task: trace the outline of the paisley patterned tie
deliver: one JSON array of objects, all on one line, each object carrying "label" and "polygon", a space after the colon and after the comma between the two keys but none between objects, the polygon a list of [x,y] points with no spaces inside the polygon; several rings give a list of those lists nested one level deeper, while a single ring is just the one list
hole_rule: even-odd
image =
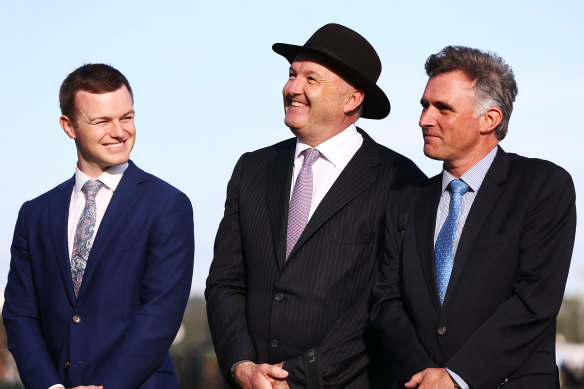
[{"label": "paisley patterned tie", "polygon": [[290,253],[297,242],[307,223],[311,205],[313,190],[313,180],[312,165],[320,156],[320,152],[315,149],[308,149],[304,151],[304,160],[296,181],[294,187],[290,202],[287,229],[286,258],[288,260]]},{"label": "paisley patterned tie", "polygon": [[86,202],[78,223],[75,235],[71,259],[71,271],[75,295],[78,296],[79,291],[82,281],[87,261],[93,242],[96,219],[96,206],[95,199],[98,192],[103,186],[103,182],[96,180],[89,180],[84,185],[82,189],[86,197]]},{"label": "paisley patterned tie", "polygon": [[435,246],[435,259],[437,283],[440,303],[443,304],[453,266],[454,258],[454,246],[457,223],[461,212],[462,200],[462,195],[468,191],[469,187],[465,182],[460,179],[456,179],[451,181],[447,188],[451,192],[451,196],[448,215],[438,235]]}]

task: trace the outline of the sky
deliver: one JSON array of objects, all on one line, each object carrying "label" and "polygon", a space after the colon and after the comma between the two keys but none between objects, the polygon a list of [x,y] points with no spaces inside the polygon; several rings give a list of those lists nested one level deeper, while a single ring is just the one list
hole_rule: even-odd
[{"label": "sky", "polygon": [[[421,110],[419,102],[426,83],[425,58],[450,44],[465,45],[498,53],[514,70],[519,88],[507,138],[500,143],[505,151],[551,160],[572,174],[578,196],[577,207],[583,210],[584,184],[583,154],[584,134],[584,109],[580,99],[584,89],[584,28],[580,18],[584,13],[584,2],[560,0],[556,1],[392,1],[298,0],[293,2],[271,1],[158,1],[140,0],[87,2],[74,0],[0,1],[0,134],[5,145],[0,154],[2,170],[0,185],[0,289],[4,289],[9,268],[11,239],[17,214],[22,203],[45,192],[74,175],[76,156],[75,146],[59,126],[58,90],[62,81],[74,69],[86,63],[107,63],[119,69],[130,80],[135,98],[137,141],[131,158],[139,167],[166,180],[187,194],[194,206],[196,247],[192,295],[202,295],[212,257],[215,234],[223,212],[226,186],[236,161],[242,153],[261,148],[293,136],[283,122],[282,87],[287,79],[289,63],[270,49],[275,41],[301,45],[321,26],[334,21],[360,32],[376,49],[384,66],[378,83],[392,102],[391,114],[384,120],[360,119],[357,124],[377,141],[411,158],[429,177],[441,172],[441,163],[424,157],[418,120]],[[566,294],[584,297],[584,231],[579,226]]]}]

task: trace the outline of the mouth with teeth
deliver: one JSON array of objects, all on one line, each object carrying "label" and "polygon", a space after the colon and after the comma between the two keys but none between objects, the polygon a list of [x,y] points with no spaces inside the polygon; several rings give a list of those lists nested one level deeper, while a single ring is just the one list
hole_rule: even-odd
[{"label": "mouth with teeth", "polygon": [[125,141],[120,141],[122,142],[112,143],[104,144],[105,147],[109,149],[114,149],[122,147],[127,142]]}]

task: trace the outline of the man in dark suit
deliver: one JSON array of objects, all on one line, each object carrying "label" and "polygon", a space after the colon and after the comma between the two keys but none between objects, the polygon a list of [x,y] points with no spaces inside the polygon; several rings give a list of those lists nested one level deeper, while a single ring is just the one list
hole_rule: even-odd
[{"label": "man in dark suit", "polygon": [[59,122],[67,135],[75,141],[78,158],[75,176],[39,197],[24,204],[20,210],[13,239],[11,267],[6,288],[3,313],[9,348],[14,356],[25,388],[102,387],[109,389],[153,388],[179,388],[168,350],[180,325],[190,290],[194,251],[193,216],[189,199],[175,188],[138,168],[129,158],[135,139],[133,96],[128,80],[117,70],[104,64],[87,64],[72,72],[61,85],[60,100],[62,115]]},{"label": "man in dark suit", "polygon": [[388,98],[376,84],[381,71],[381,63],[373,47],[357,32],[336,24],[328,24],[316,31],[304,46],[276,43],[272,49],[290,62],[289,78],[283,89],[285,123],[296,137],[242,156],[236,166],[228,186],[224,217],[220,224],[215,245],[215,255],[207,282],[206,296],[209,322],[220,367],[224,375],[243,388],[296,387],[367,388],[368,384],[365,327],[368,317],[367,302],[377,269],[376,256],[384,221],[382,215],[394,189],[424,175],[410,160],[376,143],[353,123],[360,117],[382,119],[390,112]]},{"label": "man in dark suit", "polygon": [[[571,257],[576,227],[575,190],[570,175],[563,169],[547,161],[523,157],[505,152],[498,144],[505,136],[517,89],[512,70],[496,55],[471,48],[450,46],[427,58],[426,69],[429,79],[421,101],[423,108],[419,124],[424,138],[424,152],[428,157],[444,161],[442,174],[432,178],[420,186],[416,204],[406,224],[404,216],[393,218],[388,224],[384,254],[379,279],[373,291],[377,301],[372,313],[373,322],[382,335],[395,377],[408,388],[511,388],[559,388],[558,371],[555,362],[555,320],[561,304]],[[393,216],[401,214],[394,207]],[[402,231],[397,230],[400,218]]]}]

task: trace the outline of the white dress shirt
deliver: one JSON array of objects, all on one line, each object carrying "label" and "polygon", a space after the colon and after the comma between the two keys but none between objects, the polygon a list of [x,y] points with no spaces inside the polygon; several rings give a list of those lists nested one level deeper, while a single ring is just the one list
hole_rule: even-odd
[{"label": "white dress shirt", "polygon": [[[96,222],[94,230],[94,236],[96,235],[99,227],[113,194],[119,183],[123,174],[128,166],[128,162],[124,164],[113,166],[99,176],[96,180],[101,181],[104,185],[99,191],[96,196]],[[77,168],[76,167],[75,179],[75,183],[72,194],[70,203],[68,223],[68,245],[70,258],[71,258],[77,226],[86,202],[86,198],[82,190],[83,185],[88,181],[92,179]]]},{"label": "white dress shirt", "polygon": [[[363,142],[363,137],[357,130],[355,124],[351,124],[345,130],[314,148],[319,151],[321,155],[319,159],[312,164],[313,178],[313,190],[311,206],[309,214],[309,219],[343,170],[361,146]],[[291,198],[296,180],[298,176],[304,160],[304,154],[300,154],[305,150],[312,147],[297,139],[290,195]]]}]

